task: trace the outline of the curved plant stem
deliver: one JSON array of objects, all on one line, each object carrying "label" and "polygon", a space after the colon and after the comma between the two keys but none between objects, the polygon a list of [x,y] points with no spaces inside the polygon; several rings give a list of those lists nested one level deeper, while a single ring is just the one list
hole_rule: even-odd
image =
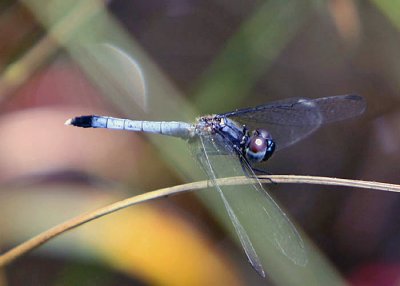
[{"label": "curved plant stem", "polygon": [[[5,266],[17,258],[36,248],[57,236],[65,232],[88,222],[132,205],[149,201],[155,199],[165,197],[183,192],[192,191],[212,187],[211,183],[205,180],[157,190],[139,195],[126,199],[117,202],[87,213],[77,216],[50,229],[26,241],[6,252],[0,256],[0,267]],[[393,192],[400,192],[400,185],[389,184],[385,183],[367,181],[353,180],[325,177],[286,175],[266,175],[258,177],[262,183],[285,183],[331,185],[340,186],[361,188],[370,189]],[[237,185],[250,184],[254,182],[254,178],[242,177],[230,177],[228,178],[222,178],[217,180],[220,185]]]}]

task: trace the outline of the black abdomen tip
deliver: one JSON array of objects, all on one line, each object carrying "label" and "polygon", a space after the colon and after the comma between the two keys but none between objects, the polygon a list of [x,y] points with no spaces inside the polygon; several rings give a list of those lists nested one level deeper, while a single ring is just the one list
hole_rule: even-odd
[{"label": "black abdomen tip", "polygon": [[92,126],[93,116],[91,115],[86,115],[88,116],[83,116],[77,117],[70,119],[65,122],[66,125],[70,125],[80,127],[87,128],[94,127]]}]

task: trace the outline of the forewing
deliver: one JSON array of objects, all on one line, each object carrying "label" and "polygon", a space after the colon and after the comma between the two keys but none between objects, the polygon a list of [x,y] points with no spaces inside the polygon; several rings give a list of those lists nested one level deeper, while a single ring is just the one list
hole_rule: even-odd
[{"label": "forewing", "polygon": [[223,114],[220,116],[225,116],[246,125],[251,130],[258,128],[264,128],[270,132],[276,144],[276,149],[279,150],[291,145],[304,138],[313,132],[324,123],[332,122],[341,120],[356,116],[362,113],[365,109],[366,104],[363,98],[357,95],[342,95],[315,99],[297,98],[293,98],[275,102],[253,108],[243,109]]},{"label": "forewing", "polygon": [[[302,240],[295,228],[285,214],[275,202],[269,194],[265,192],[260,182],[256,178],[256,183],[251,185],[231,186],[226,186],[218,185],[215,180],[219,178],[235,176],[243,176],[244,172],[241,163],[229,144],[222,144],[223,140],[214,137],[200,137],[194,144],[198,145],[192,150],[196,150],[194,154],[200,162],[205,171],[213,183],[222,200],[243,248],[251,264],[260,275],[265,276],[263,261],[274,259],[274,256],[283,254],[292,261],[299,265],[305,265],[307,261],[307,257]],[[255,176],[251,168],[247,164],[244,167],[248,175]],[[229,155],[219,155],[221,154],[231,154]]]}]

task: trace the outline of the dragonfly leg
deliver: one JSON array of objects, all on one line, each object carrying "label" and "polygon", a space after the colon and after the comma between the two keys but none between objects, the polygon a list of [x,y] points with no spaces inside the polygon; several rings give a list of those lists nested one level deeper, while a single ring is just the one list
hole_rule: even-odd
[{"label": "dragonfly leg", "polygon": [[262,175],[271,175],[273,174],[262,169],[256,168],[252,166],[251,166],[255,173]]},{"label": "dragonfly leg", "polygon": [[[259,169],[254,167],[249,164],[250,167],[254,172],[256,176],[259,175],[272,175],[272,173],[270,173],[262,169]],[[245,162],[242,161],[242,159],[240,159],[240,162],[242,166],[242,169],[245,170]],[[273,184],[278,184],[275,182],[270,178],[264,178],[266,179],[272,183]],[[253,176],[248,176],[251,177]]]},{"label": "dragonfly leg", "polygon": [[248,177],[253,177],[253,175],[249,173],[248,169],[246,167],[246,163],[244,161],[245,159],[241,156],[239,154],[239,160],[243,171],[247,178]]}]

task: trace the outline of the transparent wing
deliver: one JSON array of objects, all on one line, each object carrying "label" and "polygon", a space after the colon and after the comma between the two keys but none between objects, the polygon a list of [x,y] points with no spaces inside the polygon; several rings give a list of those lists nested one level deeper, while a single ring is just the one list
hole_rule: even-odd
[{"label": "transparent wing", "polygon": [[[223,202],[229,216],[242,246],[252,266],[261,276],[265,277],[265,273],[263,265],[265,260],[270,259],[274,259],[274,256],[283,254],[296,264],[304,266],[307,262],[307,257],[303,242],[295,228],[285,214],[264,189],[259,181],[252,185],[230,186],[221,186],[216,183],[215,179],[224,177],[241,176],[245,174],[238,157],[230,145],[217,135],[210,137],[200,137],[191,144],[195,155],[214,185]],[[255,176],[249,165],[244,166],[247,175]]]},{"label": "transparent wing", "polygon": [[356,116],[364,112],[366,105],[365,101],[362,96],[354,95],[341,95],[316,99],[294,98],[283,100],[252,108],[242,109],[220,115],[225,116],[245,125],[250,129],[264,128],[270,132],[276,144],[278,150],[291,145],[302,139],[313,132],[323,124],[341,120]]}]

